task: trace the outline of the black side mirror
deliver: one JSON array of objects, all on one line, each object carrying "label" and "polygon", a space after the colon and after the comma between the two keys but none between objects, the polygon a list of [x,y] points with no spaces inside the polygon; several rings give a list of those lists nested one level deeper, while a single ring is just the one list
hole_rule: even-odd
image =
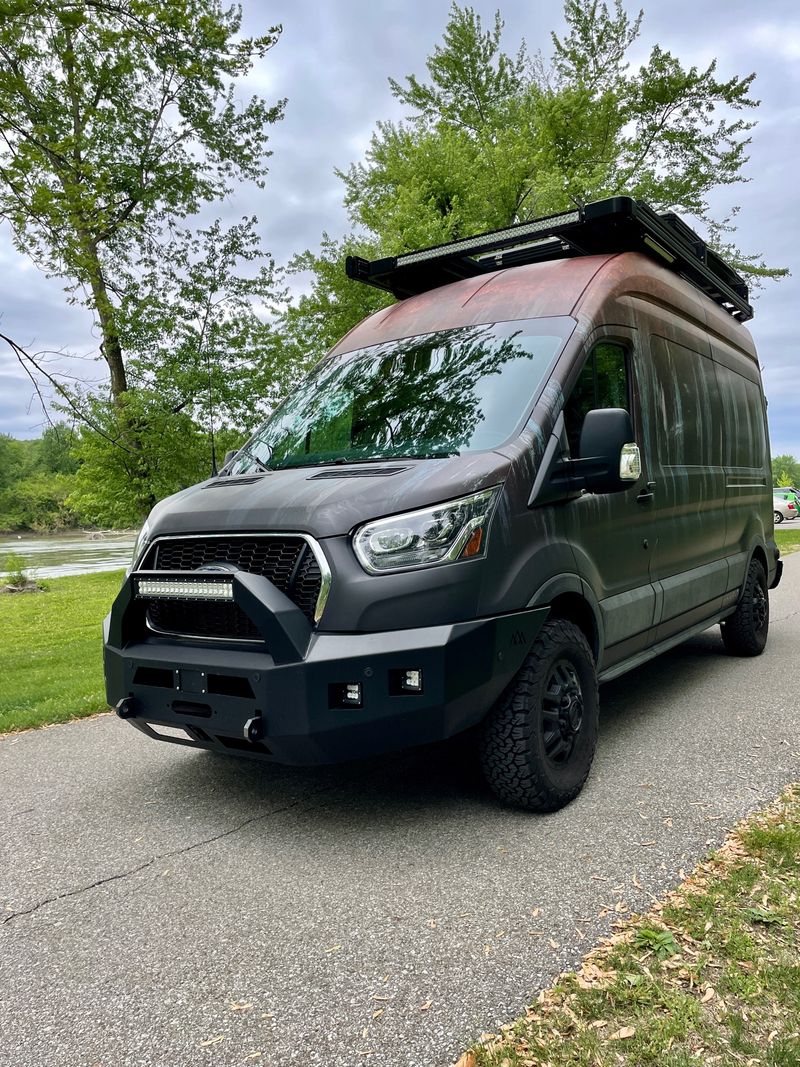
[{"label": "black side mirror", "polygon": [[641,477],[641,461],[638,446],[635,442],[633,427],[629,413],[621,408],[591,409],[585,416],[581,432],[579,446],[580,457],[576,464],[585,480],[585,487],[588,492],[599,493],[619,492],[631,487]]},{"label": "black side mirror", "polygon": [[233,459],[237,455],[238,449],[231,449],[226,452],[224,457],[223,466],[227,466]]}]

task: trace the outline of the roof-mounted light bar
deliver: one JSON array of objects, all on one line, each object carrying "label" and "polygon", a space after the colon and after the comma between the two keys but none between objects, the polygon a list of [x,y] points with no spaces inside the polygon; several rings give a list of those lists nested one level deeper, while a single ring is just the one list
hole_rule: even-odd
[{"label": "roof-mounted light bar", "polygon": [[555,226],[564,226],[581,222],[579,210],[573,211],[534,220],[491,232],[489,236],[483,235],[436,246],[396,257],[395,262],[398,268],[438,258],[444,252],[449,255],[463,254],[467,253],[475,255],[502,247],[509,247],[528,242],[530,238],[549,231]]},{"label": "roof-mounted light bar", "polygon": [[643,202],[627,197],[611,197],[571,211],[559,213],[444,244],[374,261],[349,256],[346,261],[347,276],[391,293],[401,299],[456,281],[504,268],[574,256],[639,251],[649,256],[688,280],[741,322],[753,317],[747,286],[742,277],[716,253],[674,213],[658,214]]}]

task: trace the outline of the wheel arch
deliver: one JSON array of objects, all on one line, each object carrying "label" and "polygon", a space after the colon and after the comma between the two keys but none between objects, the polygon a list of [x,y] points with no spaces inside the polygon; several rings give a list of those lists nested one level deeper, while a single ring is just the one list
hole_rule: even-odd
[{"label": "wheel arch", "polygon": [[604,645],[604,633],[601,613],[595,598],[590,589],[577,574],[562,574],[552,578],[542,585],[529,602],[528,607],[538,607],[547,606],[550,610],[550,617],[563,618],[575,624],[582,631],[588,642],[597,664]]}]

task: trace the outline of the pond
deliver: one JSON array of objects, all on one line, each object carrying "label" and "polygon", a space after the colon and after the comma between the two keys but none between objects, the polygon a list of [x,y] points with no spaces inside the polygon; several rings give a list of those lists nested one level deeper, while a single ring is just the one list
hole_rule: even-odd
[{"label": "pond", "polygon": [[91,532],[73,531],[55,535],[15,534],[0,535],[0,576],[4,573],[4,563],[6,555],[13,553],[21,557],[28,572],[32,577],[51,578],[125,568],[129,564],[137,531],[99,531]]}]

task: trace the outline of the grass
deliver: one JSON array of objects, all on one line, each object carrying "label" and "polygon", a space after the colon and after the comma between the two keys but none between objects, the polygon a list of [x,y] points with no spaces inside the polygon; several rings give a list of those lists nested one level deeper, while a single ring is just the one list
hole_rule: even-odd
[{"label": "grass", "polygon": [[0,733],[64,721],[106,709],[103,684],[101,623],[120,587],[123,572],[117,571],[48,580],[44,592],[0,594]]},{"label": "grass", "polygon": [[789,522],[785,522],[775,528],[775,540],[783,556],[800,549],[800,519]]},{"label": "grass", "polygon": [[562,975],[555,987],[543,992],[524,1017],[502,1028],[499,1035],[484,1035],[480,1043],[461,1057],[458,1067],[680,1067],[699,1064],[795,1067],[800,1063],[800,786],[794,786],[769,809],[748,819],[731,834],[722,849],[698,867],[691,877],[648,915],[620,924],[616,934],[587,957],[579,972]]}]

